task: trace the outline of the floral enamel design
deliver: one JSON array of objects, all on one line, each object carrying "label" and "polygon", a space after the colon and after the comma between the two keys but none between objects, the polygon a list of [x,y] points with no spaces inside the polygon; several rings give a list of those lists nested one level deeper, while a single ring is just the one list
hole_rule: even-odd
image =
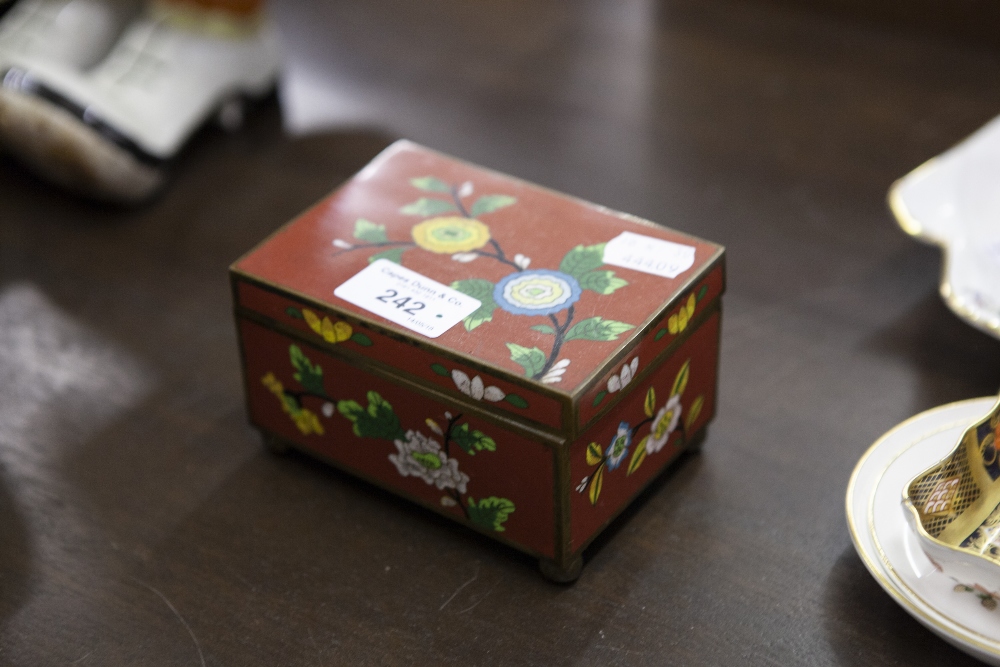
[{"label": "floral enamel design", "polygon": [[[423,422],[433,435],[428,435],[415,429],[404,429],[391,404],[375,391],[367,391],[363,403],[352,399],[336,399],[326,391],[322,367],[310,360],[297,345],[290,345],[289,354],[294,379],[302,389],[288,388],[270,371],[260,380],[280,401],[283,409],[303,435],[322,436],[327,432],[317,414],[305,406],[306,399],[319,405],[324,418],[333,419],[337,414],[351,422],[352,431],[356,437],[390,441],[395,449],[386,457],[401,476],[417,478],[445,493],[440,502],[443,507],[460,509],[467,520],[485,530],[504,532],[504,524],[516,508],[512,500],[494,496],[475,498],[467,494],[471,478],[460,469],[460,457],[496,451],[496,442],[483,432],[470,427],[461,414],[444,413],[444,427],[430,416]],[[469,391],[479,393],[472,385],[482,386],[482,397],[495,396],[500,389],[483,387],[479,376],[469,381]]]},{"label": "floral enamel design", "polygon": [[[516,197],[499,194],[489,194],[481,196],[468,203],[474,192],[474,185],[468,181],[459,186],[454,186],[432,176],[411,179],[413,187],[430,194],[402,207],[399,213],[427,218],[412,228],[409,239],[396,241],[388,238],[384,227],[363,218],[356,220],[352,243],[343,239],[333,239],[333,245],[344,252],[362,249],[377,250],[368,260],[387,259],[401,264],[404,252],[412,248],[419,248],[437,254],[450,255],[453,260],[460,262],[470,262],[481,256],[491,256],[514,266],[515,262],[506,258],[491,237],[489,227],[478,218],[516,203]],[[518,256],[526,267],[531,260]]]},{"label": "floral enamel design", "polygon": [[552,315],[567,309],[579,300],[582,291],[578,281],[572,276],[561,272],[544,269],[534,269],[510,274],[499,281],[494,288],[493,299],[497,305],[508,312],[518,315]]},{"label": "floral enamel design", "polygon": [[363,333],[355,332],[347,322],[341,321],[334,322],[327,316],[320,317],[310,309],[290,307],[284,312],[291,317],[304,320],[310,329],[328,343],[335,344],[350,341],[362,346],[369,346],[373,344],[370,338]]},{"label": "floral enamel design", "polygon": [[313,434],[324,435],[324,430],[316,414],[301,406],[301,394],[297,395],[293,392],[286,391],[283,384],[271,373],[267,373],[261,380],[262,384],[278,398],[281,403],[283,411],[289,416],[303,435]]},{"label": "floral enamel design", "polygon": [[646,454],[654,454],[660,451],[666,444],[670,436],[676,429],[679,423],[682,409],[679,396],[675,393],[657,413],[653,420],[650,434],[646,443]]},{"label": "floral enamel design", "polygon": [[522,397],[513,393],[507,393],[495,386],[487,386],[480,376],[476,375],[470,378],[469,374],[459,369],[450,369],[439,363],[435,363],[430,366],[432,371],[439,375],[451,378],[457,390],[477,401],[498,402],[503,401],[522,409],[528,407],[528,402]]},{"label": "floral enamel design", "polygon": [[410,430],[405,433],[405,439],[395,439],[394,443],[397,449],[397,454],[390,454],[388,458],[396,467],[401,476],[413,476],[421,478],[425,483],[434,485],[439,489],[455,489],[460,493],[466,493],[469,476],[459,471],[457,459],[448,457],[442,449],[440,443],[416,431]]},{"label": "floral enamel design", "polygon": [[[675,433],[679,435],[673,439],[675,448],[683,447],[688,441],[690,433],[704,405],[704,397],[700,395],[691,403],[685,420],[681,422],[682,398],[690,376],[690,360],[686,360],[680,369],[671,388],[668,400],[657,411],[655,387],[651,386],[647,390],[643,408],[646,417],[633,426],[628,421],[621,421],[612,439],[605,447],[594,441],[585,449],[586,464],[593,469],[575,488],[578,492],[587,494],[591,504],[596,505],[604,485],[605,474],[619,469],[628,457],[626,476],[634,474],[649,455],[655,455],[665,448]],[[651,429],[632,451],[632,443],[639,431],[648,424]]]},{"label": "floral enamel design", "polygon": [[708,285],[703,285],[697,293],[691,292],[687,298],[683,300],[680,306],[668,316],[666,326],[658,330],[654,336],[654,340],[659,340],[667,335],[676,336],[683,332],[688,326],[694,315],[698,303],[701,302],[707,293],[708,289]]},{"label": "floral enamel design", "polygon": [[606,466],[609,471],[617,469],[628,454],[629,448],[634,434],[631,429],[629,423],[623,421],[620,423],[614,438],[608,446],[606,453]]},{"label": "floral enamel design", "polygon": [[401,264],[404,252],[412,248],[449,256],[454,261],[466,264],[486,257],[512,270],[497,282],[479,278],[454,281],[451,287],[480,301],[482,306],[463,320],[466,330],[471,331],[492,320],[497,309],[516,316],[543,318],[542,322],[529,327],[536,332],[553,338],[547,352],[537,346],[506,342],[511,361],[520,366],[527,377],[549,384],[561,382],[570,360],[560,358],[562,346],[572,340],[615,341],[622,334],[635,328],[632,324],[592,316],[576,322],[575,305],[587,291],[606,296],[627,285],[627,281],[602,268],[605,244],[579,245],[566,252],[557,269],[533,267],[531,258],[521,253],[508,255],[480,218],[518,203],[515,197],[503,194],[490,194],[474,197],[475,187],[470,181],[455,186],[432,176],[411,179],[412,186],[428,195],[400,208],[400,213],[425,218],[411,228],[411,239],[390,241],[383,226],[362,218],[355,222],[354,242],[334,238],[333,245],[345,253],[363,249],[376,251],[368,260],[387,259]]},{"label": "floral enamel design", "polygon": [[489,228],[480,221],[466,217],[452,216],[446,216],[429,219],[415,226],[412,230],[413,241],[417,246],[435,253],[453,255],[464,253],[482,248],[491,240]]},{"label": "floral enamel design", "polygon": [[545,384],[552,384],[561,382],[563,377],[572,360],[564,358],[556,362],[541,378],[541,382]]},{"label": "floral enamel design", "polygon": [[600,391],[595,397],[593,401],[593,406],[597,406],[610,394],[620,391],[628,385],[637,374],[639,365],[639,357],[634,357],[631,361],[626,363],[608,379],[606,388]]},{"label": "floral enamel design", "polygon": [[457,369],[450,372],[456,386],[462,393],[478,401],[485,400],[491,402],[497,402],[503,400],[506,394],[496,386],[486,386],[479,375],[476,376],[470,380],[469,376],[462,371]]}]

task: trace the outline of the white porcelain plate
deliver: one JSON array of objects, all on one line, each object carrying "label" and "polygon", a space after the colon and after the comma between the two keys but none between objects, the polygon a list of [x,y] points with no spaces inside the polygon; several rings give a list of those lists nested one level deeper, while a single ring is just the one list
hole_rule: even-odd
[{"label": "white porcelain plate", "polygon": [[903,487],[915,476],[948,454],[968,426],[988,412],[996,402],[994,396],[941,406],[920,414],[898,425],[877,440],[859,462],[848,485],[846,502],[848,522],[855,547],[865,565],[881,586],[914,618],[953,645],[985,662],[1000,667],[1000,609],[985,600],[994,599],[987,591],[976,590],[974,582],[957,582],[937,570],[924,555],[906,520],[901,502]]},{"label": "white porcelain plate", "polygon": [[889,191],[889,204],[900,226],[914,237],[941,247],[944,254],[940,291],[946,303],[962,319],[1000,339],[1000,118],[996,118],[958,145],[926,163],[895,183]]}]

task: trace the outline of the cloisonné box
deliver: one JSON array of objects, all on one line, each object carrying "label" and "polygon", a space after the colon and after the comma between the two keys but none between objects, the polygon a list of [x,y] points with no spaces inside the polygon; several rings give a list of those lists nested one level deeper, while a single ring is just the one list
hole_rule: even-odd
[{"label": "cloisonn\u00e9 box", "polygon": [[351,180],[232,265],[231,277],[250,419],[273,448],[295,447],[540,559],[542,571],[551,578],[568,582],[580,574],[582,549],[680,453],[699,444],[715,411],[722,293],[724,286],[723,247],[450,158],[402,140],[388,148]]}]

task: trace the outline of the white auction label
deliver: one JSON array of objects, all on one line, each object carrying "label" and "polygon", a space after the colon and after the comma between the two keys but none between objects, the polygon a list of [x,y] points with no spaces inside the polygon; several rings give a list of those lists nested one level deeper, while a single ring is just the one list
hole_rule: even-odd
[{"label": "white auction label", "polygon": [[436,338],[482,306],[480,301],[386,259],[379,259],[349,279],[334,290],[334,295],[366,310],[430,338]]},{"label": "white auction label", "polygon": [[676,243],[630,232],[623,232],[606,244],[603,256],[604,263],[673,279],[693,266],[695,258],[695,247]]}]

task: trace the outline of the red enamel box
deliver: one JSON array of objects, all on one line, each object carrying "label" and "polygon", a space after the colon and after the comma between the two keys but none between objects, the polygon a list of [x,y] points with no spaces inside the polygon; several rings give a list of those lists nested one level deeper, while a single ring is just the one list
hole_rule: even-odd
[{"label": "red enamel box", "polygon": [[538,558],[547,577],[568,582],[580,573],[582,550],[682,451],[699,446],[716,408],[719,336],[724,275],[723,247],[442,155],[403,140],[389,147],[348,182],[237,261],[230,269],[250,420],[272,448],[295,447]]}]

